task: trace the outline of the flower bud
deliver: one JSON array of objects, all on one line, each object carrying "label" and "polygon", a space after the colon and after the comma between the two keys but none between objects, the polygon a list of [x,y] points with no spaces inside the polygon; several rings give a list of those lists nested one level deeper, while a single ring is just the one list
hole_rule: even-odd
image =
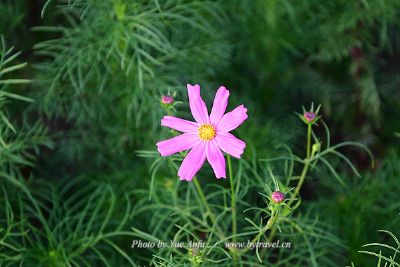
[{"label": "flower bud", "polygon": [[272,193],[271,198],[273,202],[277,204],[281,203],[285,199],[285,195],[281,192],[280,191],[276,191]]},{"label": "flower bud", "polygon": [[305,120],[308,122],[312,122],[314,119],[315,121],[316,115],[314,112],[305,112],[303,116],[304,116]]},{"label": "flower bud", "polygon": [[174,97],[170,95],[163,95],[161,98],[161,102],[164,104],[168,105],[173,103],[174,99]]},{"label": "flower bud", "polygon": [[321,143],[317,142],[318,143],[314,143],[312,146],[312,152],[313,154],[317,153],[320,149],[321,147]]}]

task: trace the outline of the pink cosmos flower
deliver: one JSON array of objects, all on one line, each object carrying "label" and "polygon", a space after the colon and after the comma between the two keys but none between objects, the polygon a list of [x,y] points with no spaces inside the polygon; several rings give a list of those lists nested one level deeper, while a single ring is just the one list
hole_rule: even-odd
[{"label": "pink cosmos flower", "polygon": [[216,94],[210,116],[205,104],[200,95],[200,86],[187,84],[191,112],[196,122],[193,122],[171,116],[164,116],[160,123],[162,125],[184,133],[180,135],[157,143],[158,150],[163,157],[186,150],[191,149],[183,161],[179,169],[178,174],[181,180],[191,181],[194,176],[198,171],[207,159],[214,171],[216,178],[226,178],[225,158],[222,151],[239,159],[245,149],[246,143],[229,133],[243,123],[247,118],[247,109],[242,105],[237,107],[230,112],[224,114],[228,103],[229,92],[223,85],[219,88]]}]

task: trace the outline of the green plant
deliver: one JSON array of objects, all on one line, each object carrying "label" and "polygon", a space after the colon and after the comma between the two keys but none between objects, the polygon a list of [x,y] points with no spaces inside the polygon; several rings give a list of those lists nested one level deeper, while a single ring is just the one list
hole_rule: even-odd
[{"label": "green plant", "polygon": [[[0,266],[294,266],[343,266],[351,261],[354,266],[398,266],[398,226],[400,222],[398,197],[400,172],[398,147],[399,89],[398,61],[399,53],[399,2],[386,0],[335,1],[307,0],[299,2],[269,0],[237,1],[185,0],[48,0],[44,1],[4,0],[0,5],[0,124]],[[244,125],[234,133],[247,143],[242,159],[227,158],[226,179],[216,180],[212,168],[206,164],[191,183],[179,181],[176,174],[185,152],[164,159],[155,152],[156,142],[174,136],[175,132],[162,130],[158,122],[163,115],[178,115],[186,120],[190,118],[183,84],[202,83],[205,103],[212,103],[213,89],[222,83],[231,90],[230,103],[245,103],[249,117]],[[300,103],[313,102],[322,103],[322,108],[312,107],[293,117]],[[371,171],[371,153],[366,147],[374,151],[375,163]],[[381,234],[375,229],[390,229],[391,233]]]},{"label": "green plant", "polygon": [[[261,263],[283,265],[289,262],[299,265],[306,262],[316,266],[323,263],[330,266],[335,266],[331,258],[343,248],[342,243],[330,234],[324,223],[310,222],[311,218],[295,214],[301,203],[300,192],[309,170],[316,170],[320,164],[330,173],[344,186],[344,183],[327,157],[330,155],[335,156],[347,163],[355,174],[359,175],[354,165],[338,149],[348,146],[354,146],[362,148],[372,157],[371,151],[363,145],[355,142],[345,142],[331,146],[329,129],[318,114],[320,107],[316,108],[312,105],[310,111],[303,110],[303,114],[297,114],[307,127],[305,158],[293,154],[287,146],[283,146],[289,154],[269,159],[259,160],[268,166],[276,161],[284,162],[283,175],[275,178],[270,169],[265,175],[258,173],[259,165],[256,158],[252,161],[240,160],[236,168],[232,172],[232,164],[228,156],[230,191],[223,181],[210,184],[208,193],[204,193],[203,187],[197,179],[193,178],[193,184],[180,185],[164,174],[159,176],[161,164],[166,161],[150,151],[138,151],[139,155],[146,157],[155,157],[152,167],[152,180],[150,190],[151,201],[147,206],[145,201],[139,201],[136,216],[151,209],[160,209],[159,215],[154,217],[150,222],[151,233],[135,228],[134,233],[137,237],[154,242],[171,239],[177,242],[204,242],[204,247],[198,248],[196,256],[205,264],[236,265],[257,260]],[[193,261],[191,251],[186,247],[182,248],[168,247],[161,251],[151,250],[157,255],[152,261],[168,263],[170,259],[177,264]],[[296,243],[296,248],[290,251],[296,258],[284,259],[288,256],[283,249],[279,249],[280,255],[277,259],[272,252],[265,249],[260,252],[257,244],[261,242],[271,242],[282,238]],[[270,197],[272,190],[265,176],[270,177],[278,191],[287,192],[285,202],[274,205]],[[262,202],[267,203],[266,207],[255,204],[254,199],[246,197],[254,192],[266,187],[267,194],[261,194],[266,198]],[[178,168],[177,163],[186,155],[182,151],[179,155],[171,156],[167,162],[172,176]],[[325,130],[325,147],[313,130],[319,122]],[[299,165],[303,165],[300,176],[293,174]],[[162,205],[164,199],[170,199],[174,205]],[[309,254],[307,260],[300,254],[305,251]],[[177,232],[174,236],[168,235],[175,227]],[[252,216],[242,213],[251,211]],[[183,201],[179,195],[187,196]],[[327,248],[328,244],[337,246]],[[157,176],[161,179],[156,184]],[[295,187],[289,189],[294,182]]]},{"label": "green plant", "polygon": [[[223,61],[228,49],[216,30],[225,20],[223,12],[217,3],[205,1],[141,1],[133,3],[129,1],[100,1],[86,0],[62,2],[56,7],[57,14],[65,23],[61,26],[45,26],[35,27],[35,31],[50,33],[55,33],[55,38],[35,44],[36,53],[48,61],[36,65],[39,71],[36,76],[42,89],[34,96],[38,101],[40,110],[53,120],[61,121],[68,130],[66,134],[59,144],[66,153],[62,155],[73,160],[87,158],[87,154],[96,155],[91,162],[97,165],[107,165],[113,156],[127,155],[132,156],[130,152],[139,144],[146,142],[148,138],[141,131],[155,133],[158,129],[156,125],[162,110],[158,105],[160,93],[168,88],[180,91],[179,80],[183,77],[196,79],[214,71],[210,66],[217,61]],[[200,62],[196,58],[208,59]],[[106,138],[111,135],[116,138]]]},{"label": "green plant", "polygon": [[[394,235],[389,231],[383,230],[379,230],[379,232],[384,233],[385,233],[391,237],[395,243],[395,245],[390,245],[386,243],[372,243],[366,244],[362,247],[365,248],[379,248],[379,253],[368,250],[363,250],[358,252],[360,253],[373,256],[377,258],[378,258],[377,266],[379,267],[384,266],[394,267],[395,266],[400,266],[399,260],[395,258],[399,255],[397,254],[400,253],[400,243],[396,236]],[[389,256],[384,256],[388,254],[385,253],[392,254]],[[384,251],[386,252],[381,252]]]}]

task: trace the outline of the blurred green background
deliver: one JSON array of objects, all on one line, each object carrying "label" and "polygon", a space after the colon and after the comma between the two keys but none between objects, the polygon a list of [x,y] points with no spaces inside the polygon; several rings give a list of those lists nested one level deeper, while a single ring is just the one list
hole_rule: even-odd
[{"label": "blurred green background", "polygon": [[[237,135],[248,143],[243,160],[251,160],[256,152],[259,159],[281,155],[277,145],[286,143],[299,155],[304,151],[304,128],[294,113],[312,102],[322,105],[322,116],[330,128],[333,142],[352,140],[366,144],[372,151],[376,160],[373,169],[366,153],[350,150],[344,152],[361,172],[363,177],[358,179],[343,163],[334,165],[347,185],[343,186],[321,171],[311,176],[302,190],[302,212],[317,217],[332,227],[331,233],[344,246],[333,254],[321,254],[329,265],[377,266],[375,257],[357,253],[365,243],[393,241],[376,231],[383,228],[400,237],[400,86],[400,0],[323,1],[319,0],[292,1],[288,0],[209,1],[191,0],[64,0],[0,0],[0,33],[3,39],[0,65],[1,143],[0,173],[3,178],[0,194],[0,266],[120,266],[149,264],[154,254],[130,248],[132,227],[151,233],[158,232],[147,225],[158,211],[151,211],[152,200],[148,200],[150,186],[167,187],[164,175],[175,184],[178,178],[164,172],[152,177],[150,169],[153,160],[139,157],[136,150],[156,150],[155,143],[169,135],[158,123],[166,112],[160,101],[161,95],[176,92],[176,99],[184,103],[176,106],[179,116],[190,118],[185,87],[187,83],[200,84],[206,103],[211,103],[216,89],[223,84],[231,91],[230,108],[242,103],[249,109],[249,118]],[[308,256],[301,254],[305,261],[293,263],[275,261],[276,266],[306,266]],[[135,216],[131,212],[149,205],[146,213]],[[161,203],[169,203],[160,194]],[[252,179],[251,174],[242,179]]]}]

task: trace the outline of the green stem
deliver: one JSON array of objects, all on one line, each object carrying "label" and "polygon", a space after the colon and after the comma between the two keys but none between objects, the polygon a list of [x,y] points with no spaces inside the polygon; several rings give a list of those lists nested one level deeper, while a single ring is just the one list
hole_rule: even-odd
[{"label": "green stem", "polygon": [[210,218],[218,233],[218,237],[221,239],[225,239],[225,238],[222,231],[218,225],[216,219],[216,217],[212,211],[208,203],[201,186],[197,179],[197,177],[195,177],[194,176],[193,181],[195,185],[201,201],[206,209],[207,213],[208,213]]},{"label": "green stem", "polygon": [[311,146],[311,132],[312,128],[311,124],[308,124],[307,137],[307,156],[306,156],[308,160],[310,158]]},{"label": "green stem", "polygon": [[[296,197],[298,195],[303,184],[307,173],[310,161],[307,159],[304,165],[299,181],[295,189],[294,193],[294,197]],[[293,200],[289,202],[288,205],[292,204]]]},{"label": "green stem", "polygon": [[[196,176],[194,176],[192,181],[195,185],[197,192],[200,197],[200,200],[204,207],[205,207],[206,211],[209,215],[211,221],[213,225],[212,228],[215,228],[215,235],[221,240],[226,240],[224,233],[217,223],[217,221],[216,217],[208,203],[202,188]],[[235,249],[231,247],[231,248],[228,249],[233,253],[234,256],[237,253]],[[231,167],[229,167],[230,173],[231,176]],[[204,254],[205,250],[203,250]],[[230,163],[227,164],[230,165]]]},{"label": "green stem", "polygon": [[[200,197],[200,199],[206,209],[207,213],[208,213],[213,225],[214,227],[215,225],[216,233],[216,234],[220,240],[226,240],[226,237],[225,237],[223,232],[217,223],[216,217],[212,211],[208,203],[201,186],[197,179],[196,175],[193,179],[195,186]],[[236,259],[237,252],[236,249],[232,248],[229,248],[229,249],[233,254],[233,258]]]},{"label": "green stem", "polygon": [[209,206],[204,194],[204,193],[199,182],[198,183],[197,177],[194,177],[193,180],[200,197],[201,201],[205,207],[207,211],[208,215],[209,214],[211,219],[214,224],[216,223],[216,219],[215,216],[211,210],[210,206]]},{"label": "green stem", "polygon": [[[232,220],[232,233],[233,237],[231,241],[236,242],[237,224],[237,219],[236,212],[237,214],[236,199],[236,195],[232,171],[231,157],[228,154],[227,156],[229,176],[229,177],[231,192],[231,200]],[[237,255],[235,251],[233,254],[233,262],[234,266],[237,266]]]},{"label": "green stem", "polygon": [[[311,142],[312,126],[308,124],[307,137],[307,151],[306,158],[304,161],[304,166],[298,183],[296,187],[294,192],[293,199],[286,204],[290,207],[293,202],[295,197],[298,195],[303,184],[310,164],[312,158],[311,151]],[[259,240],[268,230],[272,229],[272,230],[269,235],[268,239],[270,242],[274,236],[276,232],[276,228],[271,229],[275,224],[278,218],[279,213],[279,209],[277,210],[272,212],[271,216],[266,226],[258,233],[256,237],[254,237],[252,241],[253,243]],[[247,249],[240,251],[243,253],[249,250]]]},{"label": "green stem", "polygon": [[172,113],[170,109],[168,108],[166,108],[167,115],[170,116],[172,115]]},{"label": "green stem", "polygon": [[[299,180],[294,192],[293,198],[294,198],[298,195],[303,184],[311,161],[311,140],[312,128],[311,124],[308,125],[307,136],[307,153],[303,169]],[[294,199],[290,200],[287,205],[289,206],[293,203]]]},{"label": "green stem", "polygon": [[236,209],[236,195],[232,171],[232,168],[231,159],[229,155],[227,155],[228,167],[230,184],[231,192],[231,200],[232,220],[232,231],[234,236],[233,238],[233,242],[237,241],[235,236],[237,232],[237,228]]},{"label": "green stem", "polygon": [[[274,226],[277,220],[279,213],[279,208],[276,209],[278,210],[273,210],[270,218],[268,221],[268,222],[264,227],[251,241],[251,243],[255,243],[256,242],[269,230]],[[241,249],[241,254],[245,253],[251,248],[247,247],[246,249],[242,250]],[[272,237],[271,237],[267,240],[271,240]]]}]

